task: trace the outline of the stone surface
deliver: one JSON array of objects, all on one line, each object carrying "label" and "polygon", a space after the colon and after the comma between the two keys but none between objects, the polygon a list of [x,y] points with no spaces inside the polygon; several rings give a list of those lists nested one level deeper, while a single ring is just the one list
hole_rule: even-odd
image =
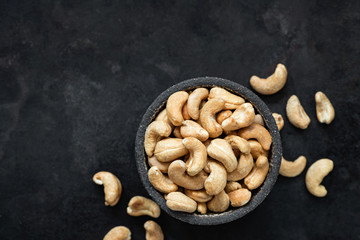
[{"label": "stone surface", "polygon": [[[321,200],[309,194],[305,188],[304,173],[293,179],[279,177],[271,193],[259,207],[241,219],[219,226],[195,226],[180,222],[163,212],[157,222],[162,226],[167,239],[238,239],[241,232],[241,239],[353,239],[360,237],[360,187],[358,154],[360,150],[359,128],[360,124],[360,70],[358,66],[360,58],[360,7],[358,1],[286,1],[282,0],[254,1],[116,1],[109,0],[77,1],[72,0],[36,1],[13,0],[0,3],[0,228],[0,239],[101,239],[115,225],[124,225],[130,227],[134,239],[145,239],[143,224],[149,217],[131,217],[126,214],[126,205],[133,195],[148,196],[138,176],[134,157],[135,137],[142,115],[154,99],[167,88],[185,79],[203,76],[213,76],[229,79],[250,88],[249,79],[253,74],[264,77],[272,73],[278,62],[284,63],[289,71],[288,82],[280,92],[272,96],[260,96],[272,111],[280,113],[285,117],[285,125],[281,133],[284,157],[290,161],[304,154],[308,160],[307,167],[317,159],[326,157],[334,160],[334,170],[323,180],[329,194]],[[124,191],[119,203],[115,208],[104,207],[103,189],[92,182],[92,175],[100,170],[110,170],[122,180]],[[285,116],[285,103],[292,94],[297,95],[312,121],[307,130],[294,129]],[[336,117],[330,125],[319,124],[316,118],[314,95],[320,89],[331,99],[336,111]]]}]

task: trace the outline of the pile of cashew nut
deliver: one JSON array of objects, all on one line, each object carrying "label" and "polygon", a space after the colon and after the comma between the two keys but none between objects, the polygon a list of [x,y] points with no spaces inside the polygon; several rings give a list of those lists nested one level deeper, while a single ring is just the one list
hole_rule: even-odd
[{"label": "pile of cashew nut", "polygon": [[243,98],[220,87],[214,87],[210,89],[204,88],[197,88],[190,92],[183,91],[175,92],[168,99],[165,107],[148,126],[145,135],[144,146],[150,168],[148,172],[149,181],[155,189],[164,194],[167,207],[174,211],[180,211],[190,213],[197,211],[201,214],[205,214],[209,211],[217,213],[226,211],[229,207],[242,207],[250,201],[252,195],[251,191],[260,187],[266,178],[269,169],[268,152],[272,143],[271,137],[263,122],[261,115],[257,114],[252,104],[248,102]]}]

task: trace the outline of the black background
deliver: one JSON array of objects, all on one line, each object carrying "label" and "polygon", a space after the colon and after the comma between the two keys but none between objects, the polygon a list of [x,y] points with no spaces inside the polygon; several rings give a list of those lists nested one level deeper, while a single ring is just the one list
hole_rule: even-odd
[{"label": "black background", "polygon": [[[285,118],[285,127],[281,132],[285,159],[292,160],[303,154],[308,158],[307,167],[317,159],[326,157],[334,160],[334,169],[324,181],[329,194],[324,198],[316,198],[307,192],[304,182],[305,172],[293,179],[280,177],[268,198],[255,210],[243,218],[228,224],[217,226],[192,226],[173,219],[164,213],[156,221],[162,226],[166,239],[360,239],[359,171],[360,81],[360,1],[195,1],[120,1],[104,0],[82,1],[15,1],[1,1],[0,11],[0,239],[101,239],[113,226],[124,225],[130,228],[134,239],[144,239],[143,223],[150,217],[131,217],[126,214],[126,205],[133,195],[147,195],[138,177],[134,157],[135,134],[142,115],[157,95],[175,83],[192,77],[213,76],[229,79],[249,87],[249,77],[254,74],[264,77],[272,74],[278,62],[285,63],[289,73],[287,85],[274,96],[261,96],[273,112],[281,113],[285,117],[286,100],[294,93],[298,96],[312,121],[307,130],[295,129]],[[92,182],[91,178],[98,170],[108,170],[117,175],[122,182],[124,190],[119,204],[113,208],[104,206],[103,189]],[[335,119],[330,126],[318,123],[315,112],[314,94],[320,90],[325,92],[337,110]]]}]

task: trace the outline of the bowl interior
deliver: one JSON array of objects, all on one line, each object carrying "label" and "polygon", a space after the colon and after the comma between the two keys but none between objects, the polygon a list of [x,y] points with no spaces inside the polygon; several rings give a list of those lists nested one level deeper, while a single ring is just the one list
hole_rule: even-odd
[{"label": "bowl interior", "polygon": [[[149,194],[160,207],[164,211],[173,217],[180,220],[191,224],[204,225],[215,225],[229,222],[242,217],[257,207],[266,197],[270,192],[277,179],[279,169],[281,161],[282,151],[280,135],[276,124],[271,112],[263,101],[251,91],[243,86],[234,82],[220,78],[208,77],[189,79],[179,83],[169,88],[159,95],[146,111],[141,121],[136,138],[135,147],[136,163],[141,180],[145,188]],[[226,212],[220,213],[210,213],[203,215],[196,213],[188,214],[190,213],[176,212],[171,210],[166,206],[166,202],[162,194],[157,191],[151,184],[148,179],[147,174],[149,167],[147,163],[147,157],[144,150],[144,137],[147,126],[153,121],[158,113],[165,108],[167,100],[172,93],[183,90],[188,91],[200,87],[210,88],[216,86],[221,87],[233,93],[242,97],[247,101],[252,103],[257,112],[262,115],[265,124],[272,138],[272,145],[269,154],[269,172],[262,186],[252,191],[252,197],[248,204],[239,208],[234,208],[230,207]]]}]

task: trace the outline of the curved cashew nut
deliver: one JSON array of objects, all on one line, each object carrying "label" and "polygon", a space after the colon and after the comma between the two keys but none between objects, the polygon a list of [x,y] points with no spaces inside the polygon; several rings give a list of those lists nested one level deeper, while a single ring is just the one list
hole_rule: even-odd
[{"label": "curved cashew nut", "polygon": [[261,94],[265,95],[269,95],[274,94],[279,91],[283,88],[286,82],[287,78],[287,72],[286,67],[282,64],[278,64],[275,71],[272,75],[265,79],[260,78],[256,76],[255,75],[250,78],[250,84],[254,90],[255,90]]},{"label": "curved cashew nut", "polygon": [[198,190],[193,190],[185,189],[185,191],[184,191],[186,195],[194,200],[199,203],[203,203],[207,202],[211,200],[213,196],[209,195],[204,189]]},{"label": "curved cashew nut", "polygon": [[282,156],[281,166],[280,167],[279,174],[285,177],[295,177],[302,173],[306,165],[306,158],[303,156],[299,156],[294,162],[285,160]]},{"label": "curved cashew nut", "polygon": [[246,127],[250,125],[254,122],[255,114],[254,108],[253,108],[252,104],[248,103],[244,103],[237,108],[231,116],[223,121],[221,125],[223,129],[227,131],[236,130]]},{"label": "curved cashew nut", "polygon": [[237,190],[236,190],[229,193],[228,194],[231,204],[231,206],[236,207],[244,206],[246,204],[250,201],[251,195],[251,191],[247,190],[249,189],[242,188]]},{"label": "curved cashew nut", "polygon": [[152,184],[154,188],[163,193],[168,193],[176,191],[178,188],[179,187],[175,184],[166,176],[160,171],[158,167],[154,166],[149,169],[148,174],[149,180],[151,184]]},{"label": "curved cashew nut", "polygon": [[167,201],[166,202],[167,207],[174,211],[178,211],[191,213],[195,211],[197,207],[197,202],[192,199],[184,194],[180,192],[171,192],[173,193],[169,193],[166,198]]},{"label": "curved cashew nut", "polygon": [[264,181],[267,175],[269,168],[269,163],[267,157],[263,156],[260,156],[256,161],[255,165],[251,172],[250,173],[244,180],[244,182],[248,189],[251,190],[258,188]]},{"label": "curved cashew nut", "polygon": [[157,143],[160,139],[164,137],[168,137],[171,133],[171,127],[166,122],[162,121],[155,121],[151,123],[150,123],[145,132],[144,146],[146,154],[150,157],[153,155],[154,150]]},{"label": "curved cashew nut", "polygon": [[190,120],[191,118],[188,112],[188,108],[186,103],[185,103],[182,109],[182,113],[184,120]]},{"label": "curved cashew nut", "polygon": [[229,173],[228,172],[227,179],[229,181],[238,181],[244,178],[249,174],[252,169],[254,165],[254,163],[253,158],[251,154],[241,154],[237,167],[235,170]]},{"label": "curved cashew nut", "polygon": [[207,166],[206,165],[205,171],[209,173],[209,175],[205,181],[204,186],[204,187],[206,191],[209,195],[216,195],[223,191],[226,185],[227,181],[227,174],[226,170],[223,165],[219,162],[211,160],[209,160]]},{"label": "curved cashew nut", "polygon": [[225,103],[227,103],[233,105],[240,105],[244,103],[245,101],[242,97],[235,95],[224,89],[219,87],[215,87],[210,90],[209,97],[207,98],[212,99],[221,99],[225,101]]},{"label": "curved cashew nut", "polygon": [[212,200],[210,200],[207,204],[208,209],[214,212],[223,212],[228,209],[229,205],[229,197],[225,192],[224,190],[219,193],[219,194],[214,196]]},{"label": "curved cashew nut", "polygon": [[177,138],[183,138],[180,132],[180,126],[178,126],[174,128],[173,135]]},{"label": "curved cashew nut", "polygon": [[272,115],[275,121],[279,131],[283,128],[284,124],[284,121],[282,115],[277,113],[272,113]]},{"label": "curved cashew nut", "polygon": [[182,126],[180,127],[180,131],[181,135],[183,138],[192,137],[196,138],[203,142],[204,141],[205,141],[209,138],[209,134],[205,129],[201,127],[201,125],[191,120],[188,120],[184,121]]},{"label": "curved cashew nut", "polygon": [[312,121],[311,120],[308,115],[307,115],[298,98],[296,95],[292,95],[288,100],[287,102],[286,109],[286,113],[289,120],[291,124],[298,128],[302,129],[306,129],[310,123]]},{"label": "curved cashew nut", "polygon": [[192,137],[188,137],[184,139],[183,140],[183,144],[190,154],[188,161],[189,161],[188,165],[187,172],[190,176],[194,176],[198,174],[199,172],[203,170],[206,165],[207,161],[207,151],[205,145],[200,141],[196,138]]},{"label": "curved cashew nut", "polygon": [[113,228],[107,233],[103,239],[104,240],[130,240],[131,238],[131,234],[130,230],[126,227],[122,226],[118,226]]},{"label": "curved cashew nut", "polygon": [[96,184],[100,185],[104,185],[105,201],[105,206],[115,206],[118,202],[121,196],[122,191],[122,187],[121,183],[117,177],[113,174],[109,172],[101,171],[100,171],[93,176],[93,180]]},{"label": "curved cashew nut", "polygon": [[158,205],[153,201],[147,198],[140,196],[135,196],[129,201],[127,209],[127,213],[132,216],[139,216],[146,215],[150,216],[154,218],[158,218],[160,215],[160,209]]},{"label": "curved cashew nut", "polygon": [[189,95],[187,92],[183,91],[179,91],[174,93],[168,98],[166,106],[166,109],[169,120],[171,121],[174,126],[181,126],[183,121],[184,121],[184,118],[182,113],[183,107],[187,100]]},{"label": "curved cashew nut", "polygon": [[174,160],[170,165],[168,171],[168,175],[171,180],[176,184],[187,189],[194,190],[198,190],[203,188],[204,187],[204,183],[207,177],[206,173],[202,171],[198,174],[194,176],[189,176],[189,175],[185,173],[187,168],[185,163],[181,160]]},{"label": "curved cashew nut", "polygon": [[320,91],[315,94],[316,108],[316,110],[317,118],[320,123],[324,123],[329,124],[332,122],[335,116],[335,111],[333,106],[328,98],[323,92]]},{"label": "curved cashew nut", "polygon": [[200,105],[202,101],[203,100],[207,98],[209,93],[208,89],[204,88],[197,88],[190,94],[188,99],[187,102],[187,107],[188,113],[192,119],[197,120],[198,120],[200,115],[199,111]]},{"label": "curved cashew nut", "polygon": [[223,100],[219,99],[210,99],[203,107],[200,112],[200,122],[202,126],[209,134],[210,138],[215,138],[221,135],[223,131],[221,125],[217,123],[215,118],[215,114],[223,109],[225,104]]},{"label": "curved cashew nut", "polygon": [[231,146],[226,140],[222,139],[213,139],[207,149],[208,155],[216,160],[217,160],[223,164],[227,171],[227,172],[231,172],[235,170],[237,166],[237,160],[235,156]]},{"label": "curved cashew nut", "polygon": [[225,191],[227,194],[231,192],[242,188],[241,184],[237,182],[233,181],[229,181],[226,185],[224,191],[225,189]]},{"label": "curved cashew nut", "polygon": [[221,125],[224,120],[228,118],[233,114],[232,111],[228,110],[224,110],[217,114],[216,121]]},{"label": "curved cashew nut", "polygon": [[149,220],[145,222],[144,227],[146,231],[146,240],[162,240],[164,239],[164,235],[162,230],[160,226],[155,222],[151,220]]},{"label": "curved cashew nut", "polygon": [[158,161],[155,156],[148,158],[148,163],[150,167],[156,166],[161,172],[166,173],[167,173],[169,165],[170,165],[170,162],[165,163],[163,162]]},{"label": "curved cashew nut", "polygon": [[200,203],[197,203],[197,210],[199,213],[203,215],[207,213],[207,207],[206,203],[202,202],[198,202]]},{"label": "curved cashew nut", "polygon": [[256,159],[260,156],[263,155],[267,157],[268,157],[268,151],[266,151],[264,150],[259,142],[255,140],[250,140],[252,139],[248,140],[248,142],[250,146],[251,150],[250,149],[251,155],[252,155],[254,159]]},{"label": "curved cashew nut", "polygon": [[238,133],[239,136],[247,140],[250,139],[256,139],[261,145],[264,150],[269,150],[272,142],[271,136],[268,131],[267,129],[260,125],[255,123],[254,123],[249,126],[245,128],[239,130]]},{"label": "curved cashew nut", "polygon": [[233,147],[231,148],[240,150],[240,152],[247,154],[249,154],[251,149],[249,144],[248,141],[238,136],[234,135],[230,135],[223,138]]},{"label": "curved cashew nut", "polygon": [[154,154],[158,161],[163,162],[169,162],[179,158],[187,154],[189,152],[188,151],[185,147],[182,142],[183,139],[175,138],[168,138],[162,140],[157,143],[155,149]]},{"label": "curved cashew nut", "polygon": [[322,185],[320,185],[324,177],[326,177],[333,169],[333,161],[329,159],[320,159],[312,164],[308,169],[305,178],[306,187],[310,193],[317,197],[323,197],[327,195],[327,191],[325,187]]},{"label": "curved cashew nut", "polygon": [[264,121],[261,115],[259,114],[255,114],[254,121],[254,123],[261,124],[259,125],[264,126]]},{"label": "curved cashew nut", "polygon": [[172,130],[174,127],[174,126],[169,119],[167,115],[166,109],[163,109],[156,117],[154,121],[163,121],[167,123],[168,123]]}]

